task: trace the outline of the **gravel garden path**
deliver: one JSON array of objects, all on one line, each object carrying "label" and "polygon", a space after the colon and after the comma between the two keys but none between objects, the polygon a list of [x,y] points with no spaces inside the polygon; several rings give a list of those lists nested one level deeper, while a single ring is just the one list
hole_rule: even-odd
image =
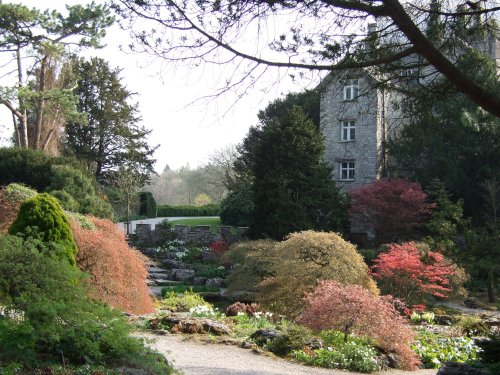
[{"label": "gravel garden path", "polygon": [[[140,335],[151,341],[149,345],[164,355],[181,374],[188,375],[306,375],[354,375],[359,373],[302,366],[282,359],[256,353],[251,350],[240,348],[230,345],[203,343],[182,335],[168,335],[162,336],[151,334]],[[411,372],[395,370],[391,370],[372,374],[395,375],[435,375],[438,370],[419,370]]]}]

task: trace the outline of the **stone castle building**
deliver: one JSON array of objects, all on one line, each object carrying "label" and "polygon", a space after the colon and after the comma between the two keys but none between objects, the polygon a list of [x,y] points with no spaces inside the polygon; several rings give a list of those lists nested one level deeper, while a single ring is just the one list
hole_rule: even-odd
[{"label": "stone castle building", "polygon": [[[320,108],[320,126],[325,139],[325,159],[334,167],[334,179],[339,187],[347,191],[385,177],[389,177],[387,153],[385,149],[385,142],[396,134],[404,126],[405,120],[395,104],[403,97],[395,91],[386,89],[377,84],[376,76],[367,69],[331,72],[320,84],[321,95]],[[497,67],[500,67],[500,41],[494,35],[488,35],[484,40],[474,43],[476,48],[484,52],[497,62]],[[402,72],[410,76],[419,76],[412,72]],[[405,84],[413,84],[412,79],[408,79]],[[419,56],[412,56],[413,59],[419,59]],[[424,83],[420,78],[419,83]]]}]

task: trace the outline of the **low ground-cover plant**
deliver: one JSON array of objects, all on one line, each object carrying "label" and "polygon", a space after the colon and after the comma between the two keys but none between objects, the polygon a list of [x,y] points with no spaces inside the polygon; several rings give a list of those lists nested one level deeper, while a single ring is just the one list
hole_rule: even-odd
[{"label": "low ground-cover plant", "polygon": [[188,291],[191,291],[195,293],[216,293],[220,291],[220,288],[213,286],[199,285],[176,284],[178,285],[166,286],[161,289],[161,294],[164,299],[168,293],[173,292],[180,294],[184,293]]},{"label": "low ground-cover plant", "polygon": [[178,312],[186,312],[195,307],[199,306],[203,306],[214,307],[207,302],[198,294],[189,290],[182,293],[170,292],[167,293],[160,302],[160,308],[166,310]]},{"label": "low ground-cover plant", "polygon": [[146,258],[136,250],[128,246],[123,232],[112,222],[106,219],[89,218],[95,229],[86,229],[82,227],[75,220],[70,224],[79,249],[76,260],[79,268],[90,275],[88,281],[90,296],[123,311],[135,314],[151,313],[154,309],[152,299],[145,281],[147,277]]},{"label": "low ground-cover plant", "polygon": [[416,339],[411,348],[417,353],[421,360],[424,367],[429,368],[438,368],[447,362],[466,362],[473,361],[477,359],[480,348],[475,344],[473,340],[467,337],[446,337],[429,332],[425,330],[420,330]]},{"label": "low ground-cover plant", "polygon": [[291,353],[291,357],[307,365],[329,368],[345,369],[350,371],[369,372],[381,370],[376,358],[378,352],[371,346],[351,340],[347,342],[339,342],[334,346],[313,350],[296,350]]},{"label": "low ground-cover plant", "polygon": [[342,286],[338,281],[321,281],[315,290],[306,296],[306,308],[299,321],[314,330],[331,329],[343,332],[346,343],[350,335],[365,336],[371,339],[379,346],[389,352],[394,352],[398,357],[399,366],[404,369],[415,369],[419,363],[418,359],[410,348],[410,344],[414,338],[414,333],[407,325],[407,321],[400,315],[388,300],[375,296],[365,289],[357,285]]}]

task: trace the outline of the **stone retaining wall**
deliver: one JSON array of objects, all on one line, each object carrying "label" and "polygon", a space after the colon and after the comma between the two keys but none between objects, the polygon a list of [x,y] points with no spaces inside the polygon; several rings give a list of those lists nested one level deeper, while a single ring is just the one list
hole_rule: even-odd
[{"label": "stone retaining wall", "polygon": [[[206,246],[215,240],[219,240],[221,239],[228,243],[234,243],[242,240],[245,236],[248,230],[248,227],[238,227],[235,234],[231,234],[231,226],[218,226],[215,234],[211,233],[211,226],[197,226],[193,228],[188,225],[175,225],[173,229],[176,238],[186,242],[192,242],[198,245]],[[141,243],[146,243],[149,245],[158,245],[162,243],[167,239],[171,237],[171,229],[157,226],[153,230],[151,224],[136,224],[136,233],[137,241]]]}]

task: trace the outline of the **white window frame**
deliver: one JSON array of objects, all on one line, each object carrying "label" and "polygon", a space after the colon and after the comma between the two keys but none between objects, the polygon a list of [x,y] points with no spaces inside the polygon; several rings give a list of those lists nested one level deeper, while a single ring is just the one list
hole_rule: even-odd
[{"label": "white window frame", "polygon": [[357,99],[357,98],[359,94],[359,84],[358,79],[350,79],[348,80],[347,80],[343,88],[343,97],[344,101],[349,101]]},{"label": "white window frame", "polygon": [[355,178],[355,161],[353,160],[345,160],[339,162],[339,177],[340,181],[353,181]]},{"label": "white window frame", "polygon": [[356,124],[354,120],[343,120],[342,119],[340,129],[341,127],[341,135],[340,139],[344,142],[353,141],[356,139]]}]

